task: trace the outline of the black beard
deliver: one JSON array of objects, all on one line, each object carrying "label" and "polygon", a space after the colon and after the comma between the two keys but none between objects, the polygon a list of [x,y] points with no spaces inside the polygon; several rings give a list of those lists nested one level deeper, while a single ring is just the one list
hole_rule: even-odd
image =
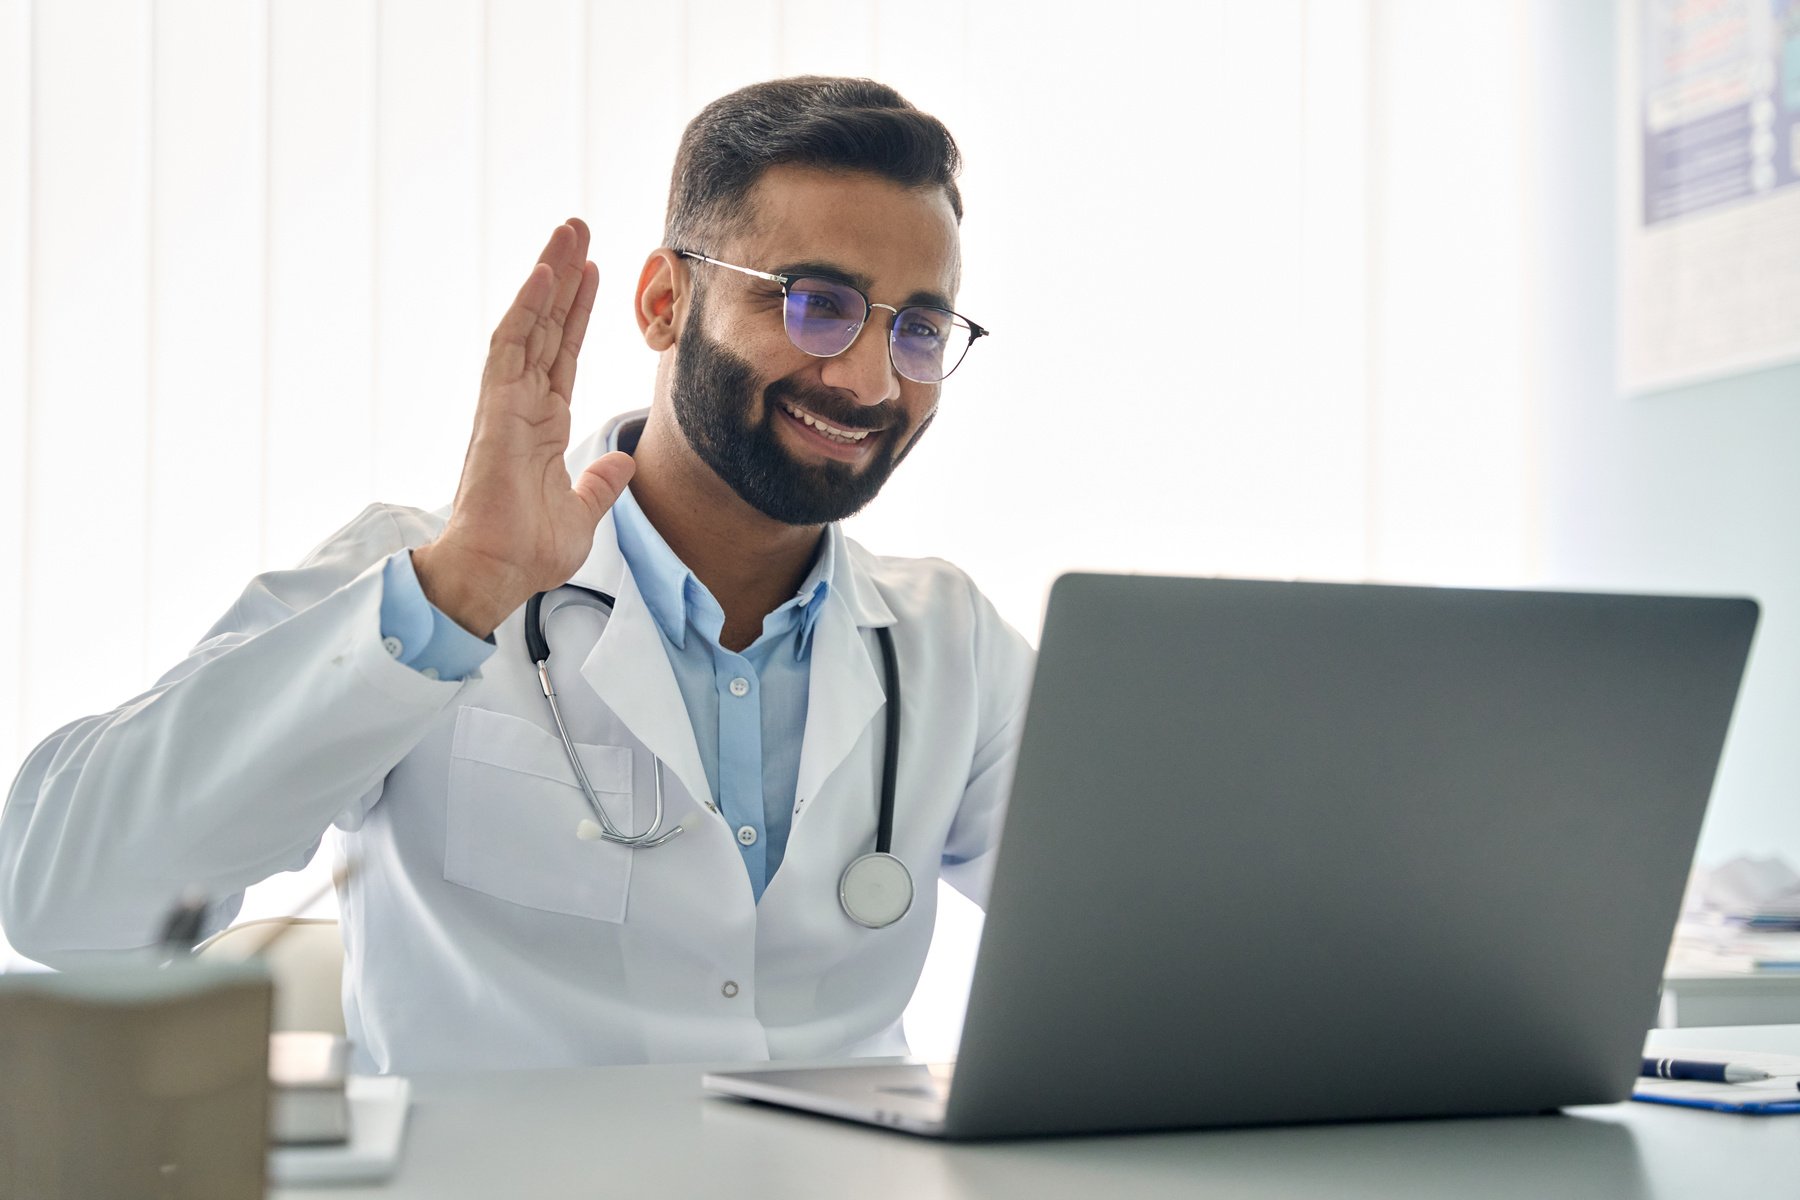
[{"label": "black beard", "polygon": [[[899,413],[884,406],[845,416],[841,399],[789,377],[774,381],[763,390],[762,419],[754,422],[750,415],[756,389],[754,371],[748,363],[702,332],[702,308],[696,295],[679,348],[671,392],[672,404],[679,428],[697,456],[744,501],[773,520],[796,526],[815,526],[848,518],[871,502],[918,436],[899,441],[908,432]],[[780,443],[775,428],[782,398],[845,428],[865,428],[890,418],[860,471],[840,462],[802,463]]]}]

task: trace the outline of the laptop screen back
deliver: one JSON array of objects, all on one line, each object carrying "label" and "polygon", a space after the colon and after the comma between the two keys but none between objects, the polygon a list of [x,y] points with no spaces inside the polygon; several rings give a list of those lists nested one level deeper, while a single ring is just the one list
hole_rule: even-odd
[{"label": "laptop screen back", "polygon": [[1656,1010],[1660,973],[1757,616],[1752,601],[1072,574],[1054,587],[946,1123],[951,1136],[1533,1111],[1624,1098]]}]

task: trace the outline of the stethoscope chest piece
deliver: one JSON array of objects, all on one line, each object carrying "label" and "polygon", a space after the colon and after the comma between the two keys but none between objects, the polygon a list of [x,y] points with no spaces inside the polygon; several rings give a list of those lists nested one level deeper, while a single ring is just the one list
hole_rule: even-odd
[{"label": "stethoscope chest piece", "polygon": [[909,872],[901,860],[891,854],[876,852],[857,858],[846,867],[840,879],[840,900],[845,913],[856,923],[868,928],[883,928],[899,920],[910,908],[914,895],[913,883]]}]

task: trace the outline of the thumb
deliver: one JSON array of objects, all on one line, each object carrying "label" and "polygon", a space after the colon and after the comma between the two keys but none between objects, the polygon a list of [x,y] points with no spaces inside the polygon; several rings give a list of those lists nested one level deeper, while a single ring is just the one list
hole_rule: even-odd
[{"label": "thumb", "polygon": [[635,473],[635,461],[623,451],[611,451],[588,465],[572,488],[586,503],[596,523],[610,509]]}]

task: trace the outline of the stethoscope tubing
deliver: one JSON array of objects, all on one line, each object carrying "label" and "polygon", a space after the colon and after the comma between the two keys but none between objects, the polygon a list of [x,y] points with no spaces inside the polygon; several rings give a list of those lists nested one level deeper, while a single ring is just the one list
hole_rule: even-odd
[{"label": "stethoscope tubing", "polygon": [[[557,730],[580,787],[599,823],[599,835],[602,840],[632,848],[652,848],[662,845],[682,832],[681,825],[665,833],[660,832],[664,813],[663,779],[660,759],[654,763],[655,805],[651,825],[641,834],[630,834],[614,825],[597,797],[566,727],[548,670],[549,647],[542,628],[541,605],[545,592],[533,594],[527,605],[525,632],[528,651],[536,665],[541,688],[549,704]],[[595,590],[594,595],[603,602],[609,615],[614,605],[614,597]]]},{"label": "stethoscope tubing", "polygon": [[[631,834],[617,828],[610,820],[593,789],[564,722],[548,670],[550,651],[540,612],[546,592],[538,592],[527,601],[524,632],[528,653],[537,669],[541,688],[549,704],[556,727],[580,786],[599,822],[601,839],[632,848],[656,848],[682,833],[683,825],[661,833],[664,809],[661,759],[654,760],[655,804],[651,825],[641,834]],[[899,670],[891,630],[884,625],[874,628],[882,654],[886,687],[885,745],[875,854],[891,856],[901,715]],[[610,617],[616,598],[596,589],[585,589],[601,601]]]},{"label": "stethoscope tubing", "polygon": [[886,686],[886,722],[880,805],[877,828],[876,854],[890,855],[891,851],[897,777],[897,749],[900,743],[901,698],[897,657],[890,628],[878,625],[875,630],[883,657]]}]

